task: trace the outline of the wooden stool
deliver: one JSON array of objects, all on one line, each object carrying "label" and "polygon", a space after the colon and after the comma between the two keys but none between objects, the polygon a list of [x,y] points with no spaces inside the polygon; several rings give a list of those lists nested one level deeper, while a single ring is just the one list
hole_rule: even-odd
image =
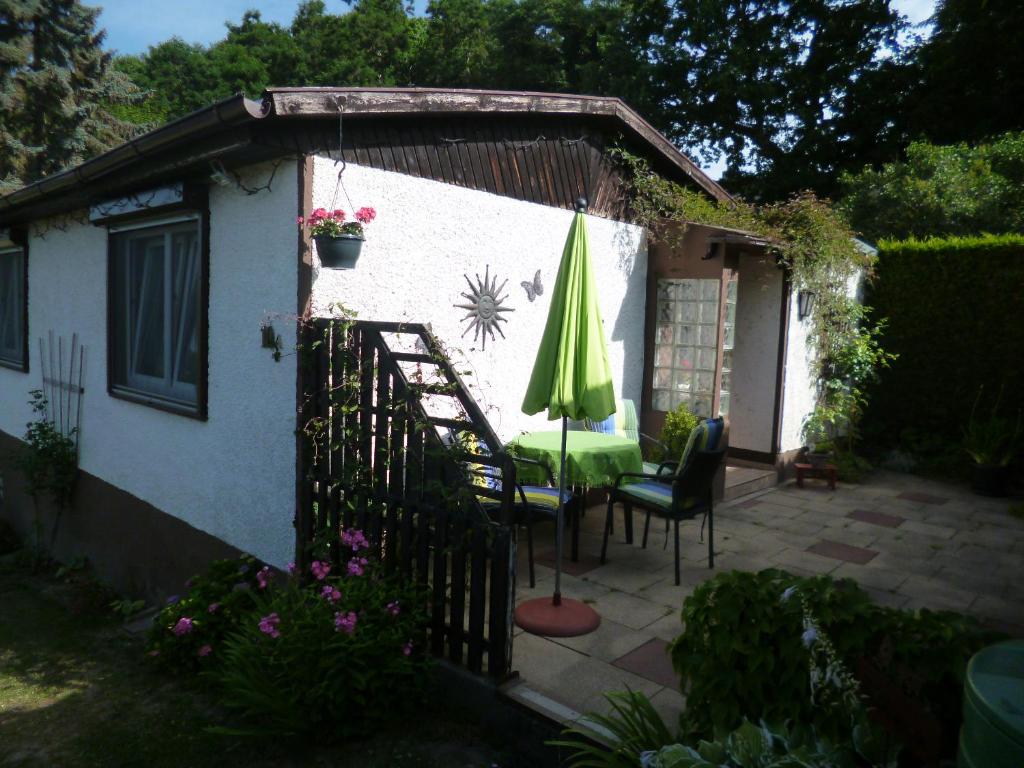
[{"label": "wooden stool", "polygon": [[837,467],[833,464],[826,464],[823,466],[817,466],[807,463],[796,463],[796,485],[801,488],[805,487],[803,483],[805,477],[827,479],[830,490],[836,490],[837,472]]}]

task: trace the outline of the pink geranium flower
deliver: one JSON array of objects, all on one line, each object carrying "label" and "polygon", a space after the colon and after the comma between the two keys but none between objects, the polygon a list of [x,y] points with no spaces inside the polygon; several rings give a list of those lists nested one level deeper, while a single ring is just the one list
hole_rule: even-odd
[{"label": "pink geranium flower", "polygon": [[393,616],[398,616],[400,613],[400,608],[399,601],[396,600],[391,602],[386,606],[386,610]]},{"label": "pink geranium flower", "polygon": [[280,623],[280,618],[275,612],[261,618],[258,625],[259,631],[275,639],[280,637],[281,633],[277,628]]},{"label": "pink geranium flower", "polygon": [[337,631],[351,635],[355,630],[358,619],[357,614],[351,611],[347,613],[339,612],[335,613],[334,622]]},{"label": "pink geranium flower", "polygon": [[330,564],[322,561],[313,561],[311,565],[311,571],[316,579],[319,581],[323,581],[327,577],[330,572],[331,568]]},{"label": "pink geranium flower", "polygon": [[410,639],[403,645],[402,650],[404,656],[410,656],[414,647],[414,642]]},{"label": "pink geranium flower", "polygon": [[172,629],[173,634],[180,637],[191,632],[193,628],[193,620],[189,617],[181,617]]},{"label": "pink geranium flower", "polygon": [[289,562],[287,566],[287,570],[289,574],[293,576],[298,574],[298,568],[294,562]]},{"label": "pink geranium flower", "polygon": [[367,557],[354,557],[347,563],[347,571],[350,576],[362,576],[368,563]]},{"label": "pink geranium flower", "polygon": [[368,224],[374,220],[376,216],[376,212],[374,208],[370,207],[361,207],[355,214],[356,220],[363,224]]},{"label": "pink geranium flower", "polygon": [[320,593],[322,597],[330,602],[336,602],[341,599],[341,592],[337,587],[330,585],[324,585]]},{"label": "pink geranium flower", "polygon": [[358,529],[353,528],[342,531],[340,539],[345,546],[350,547],[353,552],[357,552],[361,550],[369,547],[369,543],[362,531]]},{"label": "pink geranium flower", "polygon": [[207,609],[208,613],[211,614],[215,613],[219,610],[220,606],[219,602],[214,602],[209,605]]},{"label": "pink geranium flower", "polygon": [[209,644],[205,644],[199,648],[197,652],[197,656],[202,657],[209,656],[212,652],[212,646]]},{"label": "pink geranium flower", "polygon": [[271,576],[271,572],[269,566],[265,566],[257,572],[256,577],[259,589],[266,589],[269,583]]}]

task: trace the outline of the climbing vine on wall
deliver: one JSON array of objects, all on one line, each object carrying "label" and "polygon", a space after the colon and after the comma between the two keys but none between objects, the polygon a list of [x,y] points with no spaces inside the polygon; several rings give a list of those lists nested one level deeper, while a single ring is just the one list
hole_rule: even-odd
[{"label": "climbing vine on wall", "polygon": [[[815,410],[805,424],[805,437],[812,442],[830,440],[835,448],[852,448],[856,427],[866,405],[865,387],[892,358],[877,342],[885,321],[869,319],[870,309],[861,304],[853,293],[860,278],[872,278],[875,256],[858,247],[848,223],[833,207],[810,192],[799,193],[785,202],[756,206],[740,200],[720,202],[668,180],[653,171],[645,161],[617,147],[610,152],[623,171],[631,193],[631,211],[634,221],[647,229],[653,239],[679,237],[689,223],[743,229],[769,241],[769,249],[787,270],[795,291],[812,291],[815,295],[815,309],[809,319],[808,343],[812,349],[813,374],[818,382],[818,397]],[[846,435],[845,446],[837,443],[838,434]]]}]

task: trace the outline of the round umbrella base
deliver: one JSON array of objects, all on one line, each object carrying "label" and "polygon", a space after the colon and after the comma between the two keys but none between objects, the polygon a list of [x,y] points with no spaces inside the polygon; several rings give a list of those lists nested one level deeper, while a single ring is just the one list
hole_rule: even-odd
[{"label": "round umbrella base", "polygon": [[550,596],[526,601],[517,606],[514,613],[515,624],[527,632],[537,635],[553,637],[572,637],[587,634],[594,631],[600,626],[601,618],[594,610],[584,603],[563,597],[557,605]]}]

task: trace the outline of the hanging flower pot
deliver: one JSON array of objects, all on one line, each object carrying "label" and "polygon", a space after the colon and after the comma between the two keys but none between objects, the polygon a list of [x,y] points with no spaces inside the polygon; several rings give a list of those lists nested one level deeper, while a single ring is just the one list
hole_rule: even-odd
[{"label": "hanging flower pot", "polygon": [[314,237],[319,258],[322,266],[326,268],[343,269],[350,269],[354,268],[358,260],[364,240],[362,236],[347,234],[339,235],[319,235]]},{"label": "hanging flower pot", "polygon": [[365,226],[375,219],[376,211],[369,207],[363,207],[354,213],[355,221],[345,222],[346,215],[343,210],[328,211],[323,208],[317,208],[310,215],[308,219],[298,218],[299,226],[309,226],[323,268],[353,269],[357,263],[365,237]]}]

